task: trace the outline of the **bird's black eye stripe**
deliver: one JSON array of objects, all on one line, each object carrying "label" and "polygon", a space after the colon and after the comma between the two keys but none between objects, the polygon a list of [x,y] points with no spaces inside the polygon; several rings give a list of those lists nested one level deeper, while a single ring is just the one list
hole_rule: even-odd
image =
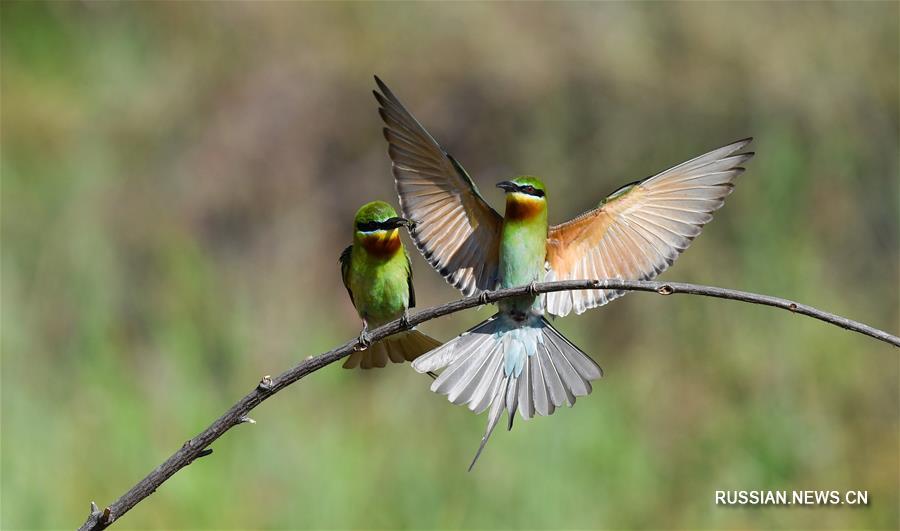
[{"label": "bird's black eye stripe", "polygon": [[522,186],[518,190],[528,195],[539,197],[544,197],[545,193],[543,190],[537,189],[530,185]]},{"label": "bird's black eye stripe", "polygon": [[374,221],[360,222],[356,224],[356,229],[363,232],[372,232],[378,230],[391,230],[397,228],[397,225],[393,221],[397,218],[393,218],[383,221]]},{"label": "bird's black eye stripe", "polygon": [[364,232],[371,232],[385,228],[383,222],[373,221],[368,221],[366,222],[361,222],[356,224],[357,230]]}]

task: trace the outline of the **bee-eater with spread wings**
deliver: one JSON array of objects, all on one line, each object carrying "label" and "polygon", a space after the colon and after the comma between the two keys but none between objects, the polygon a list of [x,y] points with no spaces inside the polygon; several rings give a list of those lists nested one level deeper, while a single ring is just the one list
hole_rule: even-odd
[{"label": "bee-eater with spread wings", "polygon": [[353,243],[341,253],[340,260],[342,279],[352,302],[364,324],[360,339],[366,348],[353,353],[344,364],[343,368],[360,368],[385,367],[388,360],[398,363],[412,360],[440,345],[438,341],[414,329],[396,334],[370,345],[367,337],[369,326],[376,327],[405,315],[408,309],[415,306],[415,297],[410,260],[400,239],[399,227],[408,226],[409,222],[398,215],[391,206],[380,200],[362,206],[355,216]]},{"label": "bee-eater with spread wings", "polygon": [[[414,225],[410,232],[420,252],[447,281],[467,295],[484,290],[526,285],[534,282],[574,279],[651,279],[667,268],[700,232],[733,188],[733,182],[754,153],[740,153],[752,139],[737,141],[642,180],[625,185],[601,201],[598,207],[560,225],[548,226],[546,189],[540,178],[525,176],[498,183],[507,198],[503,217],[487,204],[460,163],[443,150],[378,77],[376,91],[402,212]],[[510,430],[516,410],[527,420],[535,414],[550,415],[555,409],[591,392],[590,382],[602,376],[601,367],[552,327],[543,314],[562,316],[602,305],[624,294],[611,289],[556,292],[501,301],[496,315],[412,363],[417,372],[445,369],[430,388],[479,414],[490,406],[487,428],[470,468],[474,465],[505,408],[508,412]]]}]

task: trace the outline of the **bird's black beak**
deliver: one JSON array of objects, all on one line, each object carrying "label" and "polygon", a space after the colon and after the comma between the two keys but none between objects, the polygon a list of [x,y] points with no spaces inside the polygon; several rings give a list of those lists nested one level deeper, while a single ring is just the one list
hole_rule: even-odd
[{"label": "bird's black beak", "polygon": [[510,181],[501,181],[496,184],[497,187],[502,189],[507,192],[511,192],[517,190],[518,186],[514,183]]},{"label": "bird's black beak", "polygon": [[385,223],[389,225],[394,228],[404,226],[410,227],[415,224],[411,221],[401,217],[393,217],[386,220]]}]

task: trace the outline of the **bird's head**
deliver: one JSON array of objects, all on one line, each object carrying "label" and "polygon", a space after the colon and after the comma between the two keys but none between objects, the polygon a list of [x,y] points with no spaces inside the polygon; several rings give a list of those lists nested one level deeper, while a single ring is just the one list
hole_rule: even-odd
[{"label": "bird's head", "polygon": [[358,210],[354,219],[354,238],[371,252],[382,253],[393,252],[400,248],[399,227],[412,225],[409,220],[398,216],[396,211],[388,203],[381,201],[374,201],[364,205]]},{"label": "bird's head", "polygon": [[502,189],[508,194],[520,194],[536,198],[545,198],[545,185],[539,178],[532,176],[520,176],[511,180],[498,182],[496,186]]},{"label": "bird's head", "polygon": [[496,186],[504,190],[506,194],[506,219],[529,219],[539,214],[546,213],[546,193],[544,184],[539,178],[532,176],[520,176],[511,180],[498,182]]}]

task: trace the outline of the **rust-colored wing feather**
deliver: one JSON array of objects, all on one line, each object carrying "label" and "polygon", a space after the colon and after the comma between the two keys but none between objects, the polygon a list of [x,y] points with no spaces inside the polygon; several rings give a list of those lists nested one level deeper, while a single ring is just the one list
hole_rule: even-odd
[{"label": "rust-colored wing feather", "polygon": [[385,124],[384,135],[389,144],[389,155],[393,163],[393,173],[403,215],[416,223],[410,232],[417,247],[429,263],[452,285],[468,296],[480,290],[494,289],[497,285],[499,236],[503,218],[485,202],[471,179],[459,163],[442,149],[432,137],[406,109],[383,82],[375,77],[380,92],[373,91],[380,106],[379,112]]},{"label": "rust-colored wing feather", "polygon": [[[547,258],[548,270],[544,280],[593,279],[641,280],[653,278],[668,267],[701,231],[702,227],[712,219],[712,213],[721,207],[733,188],[733,180],[745,170],[740,166],[752,157],[753,153],[738,153],[752,141],[748,138],[728,145],[681,164],[649,178],[622,187],[601,202],[599,207],[563,224],[551,227],[548,234]],[[584,290],[580,291],[547,293],[544,298],[545,311],[562,317],[573,310],[579,314],[590,308],[600,306],[624,294],[621,290]]]}]

